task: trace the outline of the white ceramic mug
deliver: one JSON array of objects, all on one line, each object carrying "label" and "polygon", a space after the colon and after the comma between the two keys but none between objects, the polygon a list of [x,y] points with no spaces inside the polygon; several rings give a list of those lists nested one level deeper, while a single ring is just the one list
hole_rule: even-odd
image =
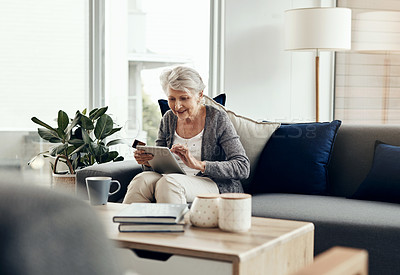
[{"label": "white ceramic mug", "polygon": [[[88,177],[84,180],[86,180],[86,184],[89,198],[91,205],[102,205],[107,204],[108,197],[116,193],[120,190],[121,186],[121,184],[116,180],[112,180],[112,178],[110,177]],[[111,193],[109,191],[112,183],[116,183],[118,185],[117,190]]]},{"label": "white ceramic mug", "polygon": [[198,195],[193,202],[190,209],[190,221],[192,225],[200,227],[218,227],[218,214],[219,194],[205,194],[203,195]]},{"label": "white ceramic mug", "polygon": [[219,212],[219,223],[218,221],[219,228],[225,231],[236,232],[243,232],[248,231],[251,227],[251,195],[242,193],[225,193],[220,195]]}]

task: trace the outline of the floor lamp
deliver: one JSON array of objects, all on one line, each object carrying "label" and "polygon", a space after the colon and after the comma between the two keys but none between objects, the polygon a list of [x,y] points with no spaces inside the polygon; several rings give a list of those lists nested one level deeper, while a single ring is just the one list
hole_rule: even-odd
[{"label": "floor lamp", "polygon": [[388,120],[388,110],[390,91],[390,71],[391,67],[389,54],[395,52],[400,53],[400,37],[399,33],[400,27],[400,12],[392,11],[375,11],[373,12],[365,12],[357,14],[354,28],[354,32],[352,49],[357,52],[371,54],[384,54],[384,64],[382,100],[382,121],[385,125]]},{"label": "floor lamp", "polygon": [[306,8],[304,9],[299,9],[287,10],[285,13],[285,49],[295,51],[315,51],[315,90],[316,103],[315,110],[317,123],[319,120],[319,51],[330,51],[349,50],[351,47],[351,10],[346,8]]}]

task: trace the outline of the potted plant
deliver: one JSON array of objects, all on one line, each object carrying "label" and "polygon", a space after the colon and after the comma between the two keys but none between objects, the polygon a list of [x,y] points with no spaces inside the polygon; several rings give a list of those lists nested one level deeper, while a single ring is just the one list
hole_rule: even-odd
[{"label": "potted plant", "polygon": [[[74,118],[70,119],[64,111],[60,110],[57,117],[57,127],[53,127],[37,118],[32,116],[31,121],[45,128],[38,128],[38,133],[42,139],[55,144],[47,151],[41,152],[31,160],[28,164],[35,160],[35,158],[41,155],[55,159],[52,169],[53,171],[53,183],[61,181],[67,184],[75,183],[75,174],[76,170],[98,163],[104,163],[112,161],[120,161],[124,158],[119,155],[117,151],[110,151],[109,146],[124,142],[120,139],[106,140],[113,134],[121,130],[122,127],[114,127],[114,120],[106,113],[108,106],[100,108],[96,108],[90,111],[88,115],[86,109],[81,112],[77,111]],[[62,172],[57,172],[57,165],[59,161],[66,163],[70,171]]]}]

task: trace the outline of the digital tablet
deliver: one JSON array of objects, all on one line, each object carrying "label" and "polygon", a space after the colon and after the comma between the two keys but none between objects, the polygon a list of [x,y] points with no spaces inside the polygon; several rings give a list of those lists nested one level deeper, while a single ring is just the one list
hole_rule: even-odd
[{"label": "digital tablet", "polygon": [[177,160],[173,154],[168,147],[154,146],[149,146],[137,145],[135,149],[143,150],[147,153],[153,154],[154,158],[151,160],[149,162],[154,171],[163,174],[175,173],[186,174],[184,170],[180,166]]}]

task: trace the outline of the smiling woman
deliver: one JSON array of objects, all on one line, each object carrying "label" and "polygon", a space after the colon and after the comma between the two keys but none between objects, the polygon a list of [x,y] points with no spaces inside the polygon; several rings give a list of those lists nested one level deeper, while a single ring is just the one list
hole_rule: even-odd
[{"label": "smiling woman", "polygon": [[193,69],[188,67],[179,66],[162,73],[160,77],[162,88],[167,96],[170,110],[165,113],[160,124],[156,145],[170,148],[180,161],[181,166],[187,174],[162,174],[152,171],[149,161],[154,157],[141,150],[137,150],[134,155],[138,163],[143,165],[144,172],[139,174],[130,182],[124,203],[142,202],[175,203],[182,204],[193,201],[197,195],[211,193],[244,192],[240,180],[248,178],[250,170],[250,163],[233,125],[225,111],[216,108],[202,103],[203,93],[205,86],[199,73]]}]

